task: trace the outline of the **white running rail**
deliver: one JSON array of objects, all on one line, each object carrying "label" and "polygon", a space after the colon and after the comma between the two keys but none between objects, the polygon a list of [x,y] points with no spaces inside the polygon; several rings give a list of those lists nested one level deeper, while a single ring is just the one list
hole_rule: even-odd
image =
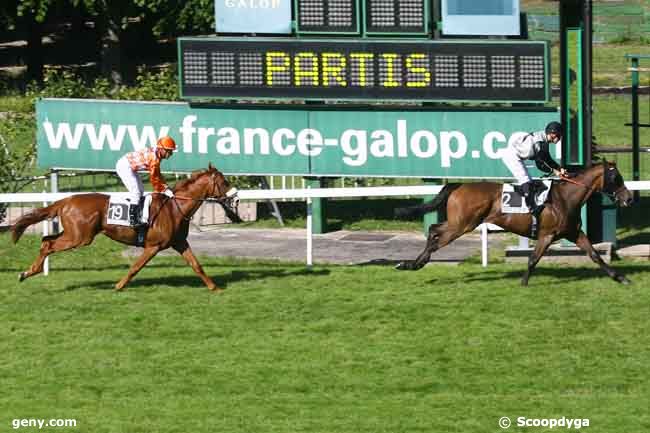
[{"label": "white running rail", "polygon": [[[306,264],[311,267],[312,261],[312,247],[313,243],[311,200],[312,198],[380,197],[436,195],[442,189],[444,185],[419,185],[413,186],[358,187],[354,188],[313,188],[268,190],[264,189],[252,190],[239,190],[240,200],[300,199],[306,201],[307,205],[307,243]],[[47,193],[24,193],[0,194],[0,203],[40,203],[47,204],[75,194],[79,194],[83,192],[69,193]],[[476,229],[481,231],[482,249],[482,266],[487,266],[488,249],[487,238],[488,230],[501,230],[501,228],[492,224],[482,224]],[[629,181],[624,183],[629,190],[650,190],[650,181]],[[104,194],[127,196],[125,192],[109,192]]]}]

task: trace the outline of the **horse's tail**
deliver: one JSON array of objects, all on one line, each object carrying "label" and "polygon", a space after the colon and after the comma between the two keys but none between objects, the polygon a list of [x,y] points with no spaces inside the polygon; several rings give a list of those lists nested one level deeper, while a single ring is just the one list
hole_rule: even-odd
[{"label": "horse's tail", "polygon": [[450,184],[446,184],[440,192],[436,195],[432,201],[415,206],[402,208],[397,208],[395,211],[395,217],[400,218],[418,217],[438,209],[445,206],[449,197],[453,191],[463,184],[458,183],[454,183]]},{"label": "horse's tail", "polygon": [[32,225],[47,219],[51,219],[58,215],[58,212],[65,200],[59,200],[51,205],[43,208],[36,209],[29,213],[19,218],[11,227],[12,235],[12,239],[14,243],[17,243],[27,228]]}]

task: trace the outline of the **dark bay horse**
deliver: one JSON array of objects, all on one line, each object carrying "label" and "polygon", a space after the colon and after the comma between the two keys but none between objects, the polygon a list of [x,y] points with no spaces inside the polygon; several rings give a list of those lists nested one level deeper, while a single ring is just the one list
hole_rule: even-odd
[{"label": "dark bay horse", "polygon": [[[573,177],[554,180],[545,207],[540,215],[535,247],[528,260],[528,267],[522,278],[522,285],[527,285],[531,274],[537,263],[553,241],[564,238],[576,244],[614,280],[623,283],[629,283],[628,279],[615,271],[602,260],[581,228],[580,209],[594,192],[600,192],[611,195],[617,204],[624,206],[630,206],[632,202],[632,194],[626,187],[616,165],[605,161],[594,165]],[[425,250],[413,261],[406,261],[396,265],[399,270],[418,270],[428,262],[432,253],[450,243],[462,235],[473,230],[481,223],[491,223],[499,226],[505,230],[522,236],[531,237],[532,216],[528,214],[505,214],[501,212],[502,183],[479,182],[460,184],[447,184],[431,202],[408,208],[396,209],[396,216],[406,216],[425,213],[446,206],[447,222],[430,226]]]},{"label": "dark bay horse", "polygon": [[[150,226],[146,234],[143,253],[132,265],[127,274],[116,284],[115,289],[119,291],[160,251],[171,247],[181,254],[210,290],[222,291],[205,273],[193,253],[187,240],[190,220],[205,199],[212,198],[235,204],[238,200],[236,188],[232,188],[221,172],[210,164],[207,170],[194,173],[191,178],[178,182],[174,189],[175,197],[170,198],[162,194],[155,194],[150,209]],[[74,195],[58,201],[49,206],[35,210],[17,220],[11,228],[14,243],[18,241],[28,226],[57,216],[64,230],[57,234],[43,237],[39,255],[27,271],[22,272],[19,277],[20,282],[42,271],[45,258],[53,253],[91,244],[96,235],[101,233],[116,241],[129,245],[136,245],[137,233],[133,227],[106,224],[106,215],[108,208],[109,196],[104,194],[92,193]],[[230,217],[233,211],[227,212]]]}]

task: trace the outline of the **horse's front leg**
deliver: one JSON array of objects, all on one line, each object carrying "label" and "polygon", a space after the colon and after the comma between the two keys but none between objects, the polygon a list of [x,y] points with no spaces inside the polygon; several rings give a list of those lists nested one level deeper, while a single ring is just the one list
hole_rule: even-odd
[{"label": "horse's front leg", "polygon": [[217,286],[211,278],[206,275],[202,267],[194,255],[186,239],[185,239],[172,246],[175,250],[181,254],[186,261],[209,289],[214,292],[220,292],[224,290]]},{"label": "horse's front leg", "polygon": [[143,252],[141,256],[135,261],[129,270],[126,276],[121,279],[115,286],[115,291],[122,291],[126,285],[161,249],[157,246],[151,247],[146,247]]},{"label": "horse's front leg", "polygon": [[611,278],[620,283],[629,284],[631,281],[624,276],[618,273],[611,267],[604,262],[598,253],[593,247],[589,239],[583,231],[579,231],[575,240],[569,239],[573,242],[580,248],[587,253],[593,262],[599,265],[601,269],[605,271]]},{"label": "horse's front leg", "polygon": [[528,261],[528,265],[527,269],[522,278],[521,283],[523,286],[527,286],[531,274],[539,261],[548,248],[551,244],[554,238],[555,237],[551,234],[540,237],[537,241],[535,248],[529,257]]}]

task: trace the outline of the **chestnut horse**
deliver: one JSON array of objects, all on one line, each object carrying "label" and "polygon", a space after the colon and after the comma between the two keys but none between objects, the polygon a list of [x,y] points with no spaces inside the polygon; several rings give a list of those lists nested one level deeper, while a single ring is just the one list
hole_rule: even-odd
[{"label": "chestnut horse", "polygon": [[[236,205],[238,201],[237,190],[232,188],[221,172],[210,164],[207,170],[195,173],[188,179],[179,182],[174,189],[175,197],[170,198],[163,194],[156,194],[153,198],[150,210],[150,226],[145,235],[143,253],[132,265],[127,274],[114,287],[119,291],[160,251],[171,247],[181,254],[210,290],[222,291],[205,273],[193,253],[187,240],[189,225],[192,216],[206,199],[212,198]],[[18,241],[28,226],[57,216],[64,230],[57,234],[43,237],[39,255],[27,271],[22,272],[19,277],[19,282],[42,271],[45,258],[53,253],[91,244],[96,235],[101,233],[116,241],[129,245],[136,245],[138,234],[134,227],[106,224],[106,217],[109,199],[108,195],[96,193],[74,195],[58,201],[49,206],[35,210],[17,220],[11,228],[14,243]],[[226,209],[229,216],[235,213]]]},{"label": "chestnut horse", "polygon": [[[553,241],[564,238],[574,243],[580,248],[614,280],[623,283],[629,283],[628,279],[615,271],[602,260],[581,228],[580,209],[595,191],[610,195],[616,203],[626,207],[632,204],[632,195],[627,188],[615,164],[604,161],[594,165],[571,178],[563,178],[553,181],[547,202],[539,217],[539,221],[535,247],[528,260],[528,267],[521,281],[522,285],[527,285],[531,274],[539,260]],[[418,270],[428,262],[432,253],[450,243],[464,234],[473,230],[481,223],[491,223],[499,226],[505,230],[522,236],[531,237],[532,216],[528,214],[505,214],[501,212],[502,183],[478,182],[462,184],[447,184],[431,202],[414,207],[397,209],[396,216],[406,216],[425,213],[446,206],[447,222],[430,226],[426,247],[423,252],[413,261],[405,261],[397,265],[398,270]]]}]

